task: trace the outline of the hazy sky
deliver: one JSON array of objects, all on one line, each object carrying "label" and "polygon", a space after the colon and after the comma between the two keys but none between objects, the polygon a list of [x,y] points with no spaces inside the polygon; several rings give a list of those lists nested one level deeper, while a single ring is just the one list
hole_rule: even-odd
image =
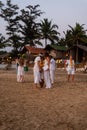
[{"label": "hazy sky", "polygon": [[[28,5],[31,4],[29,5],[34,5],[39,4],[40,6],[40,10],[45,12],[46,13],[42,14],[41,19],[44,18],[48,18],[48,19],[53,21],[53,24],[57,24],[59,27],[59,31],[61,34],[62,35],[64,30],[65,32],[67,28],[68,30],[68,25],[70,25],[74,27],[76,22],[80,23],[81,24],[85,24],[84,28],[87,29],[87,0],[12,0],[12,3],[17,4],[20,8],[24,8]],[[0,29],[0,33],[1,31],[2,29],[3,31],[4,25],[1,20]],[[2,0],[3,2],[7,0]]]}]

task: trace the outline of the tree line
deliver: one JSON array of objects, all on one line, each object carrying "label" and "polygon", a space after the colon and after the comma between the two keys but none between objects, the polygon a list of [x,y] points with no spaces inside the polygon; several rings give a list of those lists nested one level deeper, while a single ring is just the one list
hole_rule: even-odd
[{"label": "tree line", "polygon": [[[39,23],[38,20],[42,14],[43,16],[43,12],[39,9],[40,7],[40,5],[33,5],[35,6],[29,5],[24,8],[25,9],[21,9],[17,6],[19,5],[14,5],[11,0],[7,0],[6,4],[3,3],[3,1],[0,1],[0,16],[6,23],[5,32],[6,30],[7,39],[5,36],[4,37],[0,31],[0,48],[2,48],[10,46],[13,48],[12,53],[14,54],[18,54],[25,45],[28,45],[36,47],[38,45],[42,46],[46,46],[48,44],[48,40],[50,44],[55,44],[63,46],[71,47],[74,45],[81,44],[87,46],[87,36],[86,32],[87,30],[84,29],[84,24],[80,25],[79,23],[76,23],[75,27],[69,26],[71,25],[67,26],[70,28],[65,32],[64,30],[64,37],[61,37],[61,36],[58,30],[58,25],[56,24],[54,24],[47,18],[42,19]],[[41,41],[44,40],[44,42]]]}]

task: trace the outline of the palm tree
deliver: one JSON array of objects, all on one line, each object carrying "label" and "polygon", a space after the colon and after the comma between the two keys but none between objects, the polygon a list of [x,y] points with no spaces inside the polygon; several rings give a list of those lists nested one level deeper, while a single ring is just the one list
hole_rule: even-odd
[{"label": "palm tree", "polygon": [[58,26],[55,24],[52,25],[52,21],[48,21],[48,19],[43,19],[45,20],[41,21],[40,27],[42,38],[43,39],[45,39],[45,47],[47,44],[47,40],[51,41],[51,43],[54,43],[59,40],[58,36],[59,32],[55,29],[58,29]]},{"label": "palm tree", "polygon": [[63,46],[67,46],[65,41],[65,37],[64,39],[63,37],[59,39],[58,45]]},{"label": "palm tree", "polygon": [[[82,44],[82,45],[86,45],[87,47],[87,37],[86,33],[87,29],[86,31],[83,26],[84,26],[84,24],[80,25],[79,23],[76,23],[76,25],[73,29],[73,27],[69,25],[70,30],[67,30],[65,34],[65,39],[67,43],[68,46],[71,47],[75,45]],[[78,62],[78,48],[77,46],[76,57],[76,62]]]}]

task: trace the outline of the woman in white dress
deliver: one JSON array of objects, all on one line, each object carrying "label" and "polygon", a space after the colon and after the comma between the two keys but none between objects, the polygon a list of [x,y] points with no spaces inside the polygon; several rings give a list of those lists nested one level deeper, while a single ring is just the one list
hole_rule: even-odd
[{"label": "woman in white dress", "polygon": [[20,58],[18,67],[17,72],[17,82],[24,82],[24,62],[22,58],[21,60]]},{"label": "woman in white dress", "polygon": [[50,75],[50,59],[49,55],[46,55],[45,57],[43,71],[44,69],[44,80],[46,87],[47,88],[51,88],[51,84]]},{"label": "woman in white dress", "polygon": [[34,66],[33,70],[34,74],[34,82],[36,88],[37,86],[40,82],[40,59],[41,61],[40,56],[37,56],[34,61]]}]

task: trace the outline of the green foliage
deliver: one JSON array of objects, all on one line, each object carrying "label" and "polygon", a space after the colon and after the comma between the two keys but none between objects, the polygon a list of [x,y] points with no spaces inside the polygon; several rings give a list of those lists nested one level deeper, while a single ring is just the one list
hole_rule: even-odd
[{"label": "green foliage", "polygon": [[36,22],[36,19],[43,13],[41,11],[37,9],[39,6],[39,5],[32,6],[30,5],[26,7],[26,10],[22,9],[21,12],[20,19],[22,23],[21,25],[20,23],[20,32],[22,36],[22,40],[24,45],[28,44],[28,45],[32,46],[36,46],[36,44],[42,45],[40,41],[40,34],[39,27],[39,23]]},{"label": "green foliage", "polygon": [[3,8],[1,8],[1,11],[0,15],[7,23],[6,29],[6,33],[8,36],[7,42],[9,46],[13,47],[14,49],[14,50],[18,51],[19,50],[21,46],[20,41],[21,38],[19,34],[18,33],[19,28],[18,24],[19,20],[17,14],[18,16],[18,11],[19,7],[17,5],[13,5],[11,2],[11,0],[8,0],[6,4],[6,5],[3,6]]},{"label": "green foliage", "polygon": [[1,33],[0,36],[0,48],[5,48],[3,47],[9,46],[13,47],[12,54],[12,55],[17,56],[21,51],[22,47],[28,44],[28,45],[33,46],[41,45],[42,46],[41,40],[45,39],[45,47],[48,43],[48,39],[49,40],[51,45],[56,44],[62,46],[66,46],[71,47],[78,44],[82,44],[86,46],[87,46],[87,38],[86,31],[84,28],[84,24],[80,25],[79,23],[76,23],[75,27],[71,27],[69,24],[69,28],[65,33],[64,31],[65,37],[60,39],[59,38],[60,33],[58,31],[58,27],[56,24],[52,24],[52,21],[49,21],[47,18],[42,20],[41,22],[37,22],[39,17],[44,13],[38,8],[41,6],[37,5],[34,6],[30,5],[29,5],[24,9],[20,10],[18,6],[19,5],[14,5],[11,0],[7,0],[6,4],[3,4],[1,0],[0,3],[0,17],[4,19],[4,20],[7,24],[6,25],[6,33],[8,38],[6,40],[5,38]]},{"label": "green foliage", "polygon": [[3,37],[1,33],[0,35],[0,49],[2,49],[7,46],[6,41],[4,35]]},{"label": "green foliage", "polygon": [[79,23],[76,23],[76,26],[74,28],[69,25],[70,30],[67,30],[65,34],[65,40],[66,44],[70,47],[74,45],[80,44],[85,45],[87,45],[87,37],[86,33],[87,29],[86,31],[83,26],[84,26],[84,24],[80,25]]},{"label": "green foliage", "polygon": [[44,39],[45,39],[45,47],[47,44],[47,39],[49,39],[49,41],[53,44],[56,42],[58,42],[59,38],[58,36],[59,34],[58,30],[57,32],[58,26],[55,24],[52,25],[52,21],[48,21],[48,19],[43,19],[45,20],[41,21],[40,27],[41,33],[41,38]]}]

